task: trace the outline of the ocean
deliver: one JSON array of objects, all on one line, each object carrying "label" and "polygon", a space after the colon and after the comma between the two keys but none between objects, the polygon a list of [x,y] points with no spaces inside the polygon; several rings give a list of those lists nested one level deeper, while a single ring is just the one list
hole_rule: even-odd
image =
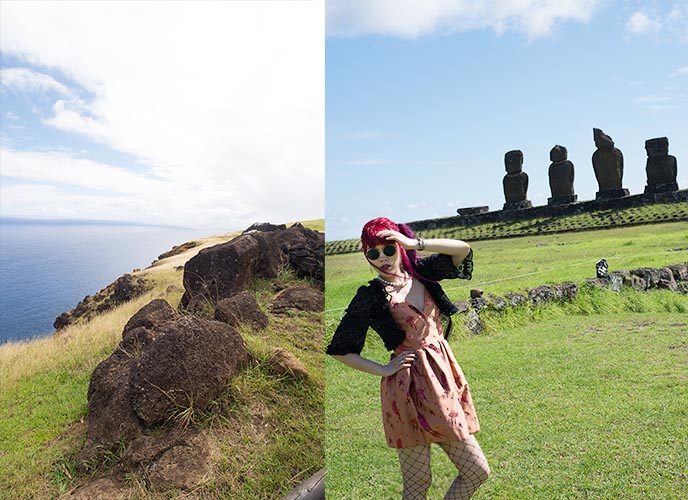
[{"label": "ocean", "polygon": [[198,230],[176,228],[119,224],[35,222],[24,222],[0,220],[0,343],[33,338],[53,334],[53,321],[61,313],[70,310],[87,295],[92,295],[108,285],[118,277],[135,269],[148,267],[160,254],[181,243],[213,234],[199,234]]}]

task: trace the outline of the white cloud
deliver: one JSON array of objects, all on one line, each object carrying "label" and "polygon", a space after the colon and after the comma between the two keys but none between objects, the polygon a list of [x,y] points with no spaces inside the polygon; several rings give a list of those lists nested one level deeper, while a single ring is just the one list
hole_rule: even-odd
[{"label": "white cloud", "polygon": [[633,12],[626,23],[626,28],[630,36],[652,36],[659,42],[676,41],[683,43],[688,42],[688,0],[674,0],[670,5],[671,10],[667,11],[670,3],[653,3],[650,7],[643,3],[641,8]]},{"label": "white cloud", "polygon": [[633,13],[626,24],[626,29],[632,34],[636,35],[645,34],[652,31],[656,31],[659,27],[659,23],[651,19],[643,12],[638,11]]},{"label": "white cloud", "polygon": [[570,20],[587,21],[601,1],[597,0],[487,0],[478,2],[473,0],[332,0],[327,2],[327,36],[359,36],[369,34],[377,34],[411,38],[445,32],[465,31],[475,29],[492,29],[496,32],[515,31],[525,33],[530,39],[549,35],[557,23]]},{"label": "white cloud", "polygon": [[17,92],[54,92],[63,96],[70,96],[71,93],[67,87],[50,76],[27,68],[17,67],[0,69],[0,87],[5,91],[11,90]]},{"label": "white cloud", "polygon": [[686,74],[688,74],[688,66],[684,66],[684,67],[679,68],[671,74],[671,77],[674,77]]},{"label": "white cloud", "polygon": [[[131,196],[157,192],[152,178],[158,178],[168,191],[174,184],[181,193],[170,213],[198,224],[222,224],[232,228],[255,221],[227,219],[239,212],[260,221],[323,217],[324,165],[324,39],[321,2],[256,2],[73,2],[3,2],[0,36],[3,52],[36,68],[65,75],[75,88],[71,90],[50,77],[27,69],[9,79],[15,89],[38,83],[57,92],[63,98],[54,100],[45,124],[68,133],[82,135],[135,158],[148,173],[148,179],[128,179],[144,186]],[[136,221],[152,215],[142,210]],[[123,202],[137,204],[140,200],[132,198]],[[81,99],[73,98],[78,86]],[[201,200],[207,200],[204,214]]]}]

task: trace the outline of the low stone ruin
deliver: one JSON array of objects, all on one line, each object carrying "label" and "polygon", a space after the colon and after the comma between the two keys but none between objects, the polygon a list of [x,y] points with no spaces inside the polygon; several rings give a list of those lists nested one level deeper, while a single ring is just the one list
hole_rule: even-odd
[{"label": "low stone ruin", "polygon": [[615,291],[621,291],[622,288],[627,287],[640,291],[645,291],[653,289],[665,289],[682,293],[688,294],[688,263],[682,263],[660,268],[653,268],[647,267],[628,270],[620,270],[609,272],[606,277],[589,278],[586,282],[591,286],[602,288],[609,288]]},{"label": "low stone ruin", "polygon": [[[522,293],[508,292],[502,296],[494,296],[484,297],[482,289],[471,289],[470,294],[470,299],[453,302],[458,308],[458,313],[466,315],[465,324],[467,329],[474,334],[479,334],[483,332],[485,327],[480,314],[484,310],[501,311],[508,307],[517,308],[525,305],[540,306],[552,302],[571,302],[576,298],[579,288],[577,284],[570,282],[558,284],[537,286]],[[688,294],[688,263],[682,263],[668,266],[663,268],[639,268],[631,270],[612,271],[605,275],[587,279],[584,285],[599,288],[607,288],[619,292],[624,286],[640,291],[645,291],[653,289],[665,289],[681,293]]]},{"label": "low stone ruin", "polygon": [[470,293],[470,299],[454,302],[458,309],[458,314],[467,314],[466,327],[472,334],[481,334],[484,330],[484,324],[480,316],[481,311],[488,310],[501,311],[509,307],[515,308],[528,304],[535,306],[543,305],[551,301],[568,302],[572,301],[577,297],[578,287],[574,282],[549,285],[542,285],[521,293],[508,292],[502,296],[489,296],[485,298],[481,289],[473,289]]}]

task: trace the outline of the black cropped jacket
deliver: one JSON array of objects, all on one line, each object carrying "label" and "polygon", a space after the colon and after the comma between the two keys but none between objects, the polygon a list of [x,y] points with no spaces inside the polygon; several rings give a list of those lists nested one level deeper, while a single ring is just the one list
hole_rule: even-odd
[{"label": "black cropped jacket", "polygon": [[[386,348],[391,351],[400,345],[405,340],[405,333],[395,322],[389,310],[389,297],[380,281],[374,278],[368,285],[361,286],[347,308],[326,351],[329,355],[344,355],[350,353],[361,354],[369,327],[376,331],[383,341]],[[442,315],[446,325],[444,336],[448,339],[451,329],[451,316],[459,310],[446,295],[438,281],[451,278],[471,279],[473,267],[472,249],[460,265],[454,266],[451,256],[443,254],[434,254],[418,261],[415,268],[418,278],[424,285],[435,301]]]}]

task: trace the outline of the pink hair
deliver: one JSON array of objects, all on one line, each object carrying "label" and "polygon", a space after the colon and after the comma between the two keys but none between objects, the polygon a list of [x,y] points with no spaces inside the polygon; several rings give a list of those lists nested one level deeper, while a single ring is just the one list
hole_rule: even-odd
[{"label": "pink hair", "polygon": [[[389,219],[383,217],[379,217],[369,221],[364,225],[361,236],[362,249],[365,255],[370,247],[395,243],[401,257],[401,267],[407,271],[411,276],[416,276],[415,269],[415,263],[417,259],[416,250],[405,250],[401,245],[394,241],[378,236],[378,233],[384,230],[392,230],[397,231],[410,238],[415,238],[414,234],[410,227],[404,224],[397,224]],[[368,261],[372,267],[382,272],[383,271],[370,261]]]}]

